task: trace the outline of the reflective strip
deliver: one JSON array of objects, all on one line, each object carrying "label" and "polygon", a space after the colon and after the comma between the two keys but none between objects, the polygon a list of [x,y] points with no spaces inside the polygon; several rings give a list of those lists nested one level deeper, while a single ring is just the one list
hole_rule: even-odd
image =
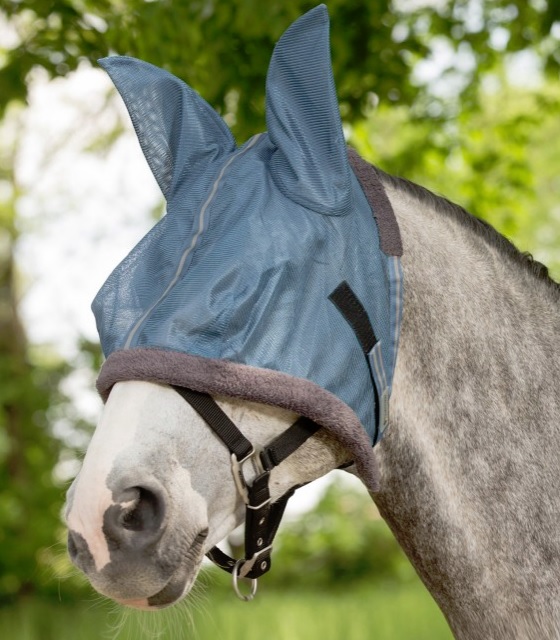
[{"label": "reflective strip", "polygon": [[125,349],[130,348],[133,339],[138,330],[151,313],[164,299],[179,279],[187,259],[195,247],[204,229],[206,212],[208,208],[215,196],[221,181],[226,171],[233,161],[247,152],[254,146],[263,134],[258,134],[252,138],[244,149],[233,155],[223,167],[214,183],[209,195],[202,207],[199,216],[199,224],[198,229],[193,237],[190,246],[183,253],[179,262],[177,269],[173,278],[161,296],[140,318],[131,330],[124,346]]},{"label": "reflective strip", "polygon": [[380,390],[380,395],[384,389],[388,386],[387,381],[384,364],[383,363],[381,349],[381,342],[378,342],[368,354],[367,354],[373,369],[374,374],[379,382]]},{"label": "reflective strip", "polygon": [[382,343],[379,340],[367,355],[372,373],[373,380],[377,387],[378,395],[377,400],[379,405],[378,410],[378,424],[375,438],[373,442],[373,447],[379,440],[388,423],[388,411],[389,391],[385,368],[383,362],[381,346]]},{"label": "reflective strip", "polygon": [[[389,275],[391,313],[391,334],[393,338],[393,375],[396,365],[402,320],[403,306],[403,274],[401,262],[399,257],[394,256],[389,259]],[[392,381],[390,387],[392,386]]]}]

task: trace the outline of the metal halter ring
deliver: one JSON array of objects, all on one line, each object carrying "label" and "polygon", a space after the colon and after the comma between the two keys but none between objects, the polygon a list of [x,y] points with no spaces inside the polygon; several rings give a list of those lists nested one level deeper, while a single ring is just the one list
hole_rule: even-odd
[{"label": "metal halter ring", "polygon": [[233,588],[235,593],[241,600],[249,602],[254,598],[257,591],[258,583],[257,579],[251,579],[251,590],[249,594],[243,594],[240,590],[238,584],[239,574],[239,570],[242,565],[245,561],[244,559],[239,559],[235,564],[232,572],[232,576]]}]

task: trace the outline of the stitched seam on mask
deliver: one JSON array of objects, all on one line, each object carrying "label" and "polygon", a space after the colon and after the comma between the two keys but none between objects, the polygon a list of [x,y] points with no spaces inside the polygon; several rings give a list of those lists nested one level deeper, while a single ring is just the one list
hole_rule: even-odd
[{"label": "stitched seam on mask", "polygon": [[132,341],[140,328],[152,312],[166,297],[179,279],[183,270],[186,261],[188,257],[193,251],[204,229],[206,212],[217,192],[220,183],[225,173],[233,161],[245,153],[254,146],[260,138],[262,134],[255,136],[243,150],[231,157],[221,170],[214,184],[208,197],[200,210],[198,230],[193,237],[190,246],[183,252],[174,276],[163,293],[153,305],[143,314],[130,331],[124,346],[125,349],[130,348]]},{"label": "stitched seam on mask", "polygon": [[402,319],[403,307],[403,277],[401,263],[399,257],[395,256],[390,260],[390,283],[392,302],[394,305],[394,314],[392,319],[393,351],[393,373],[396,366]]}]

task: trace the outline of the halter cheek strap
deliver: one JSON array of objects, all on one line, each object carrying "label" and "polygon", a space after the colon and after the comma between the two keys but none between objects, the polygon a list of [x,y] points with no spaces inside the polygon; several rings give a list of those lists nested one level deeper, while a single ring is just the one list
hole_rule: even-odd
[{"label": "halter cheek strap", "polygon": [[[251,600],[256,592],[256,580],[270,569],[271,563],[272,544],[288,501],[300,484],[294,487],[273,503],[270,496],[269,483],[271,470],[299,448],[310,437],[321,427],[306,417],[301,417],[284,432],[263,449],[257,450],[223,411],[210,395],[198,392],[183,387],[172,387],[185,399],[206,422],[227,447],[231,454],[233,476],[238,491],[246,506],[245,523],[245,551],[244,558],[235,560],[216,547],[212,548],[207,555],[216,565],[233,575],[233,583],[236,594],[243,600]],[[252,580],[251,591],[248,595],[243,595],[238,589],[238,578],[248,578]],[[244,468],[247,463],[253,464],[256,475],[251,483],[246,479]]]}]

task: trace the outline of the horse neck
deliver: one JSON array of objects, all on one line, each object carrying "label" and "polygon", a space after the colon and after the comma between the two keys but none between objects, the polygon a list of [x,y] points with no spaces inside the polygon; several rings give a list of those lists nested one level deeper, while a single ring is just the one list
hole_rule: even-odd
[{"label": "horse neck", "polygon": [[378,448],[383,490],[376,498],[377,504],[459,638],[560,638],[560,536],[556,535],[560,505],[560,482],[558,478],[560,401],[556,383],[560,378],[558,298],[550,284],[459,220],[460,215],[441,202],[439,207],[390,180],[386,186],[399,221],[404,243],[405,302],[403,324],[391,406],[391,427]]}]

